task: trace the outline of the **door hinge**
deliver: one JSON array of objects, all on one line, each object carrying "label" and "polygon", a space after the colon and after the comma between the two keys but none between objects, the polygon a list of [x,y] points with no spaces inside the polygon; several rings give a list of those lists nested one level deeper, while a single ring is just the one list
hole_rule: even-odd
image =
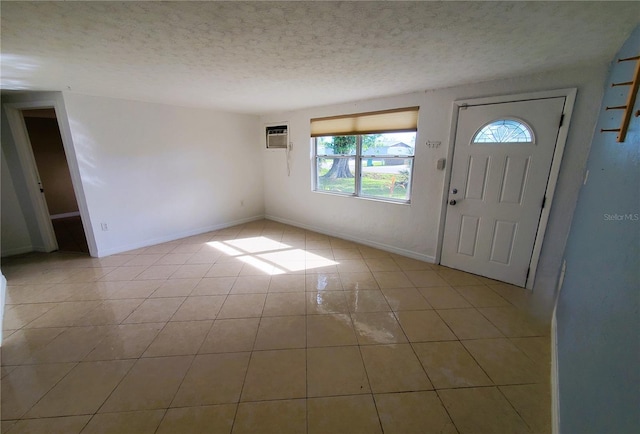
[{"label": "door hinge", "polygon": [[541,209],[544,209],[546,202],[546,194],[543,198],[541,206]]},{"label": "door hinge", "polygon": [[560,118],[559,127],[559,128],[563,126],[563,123],[565,115],[563,113]]}]

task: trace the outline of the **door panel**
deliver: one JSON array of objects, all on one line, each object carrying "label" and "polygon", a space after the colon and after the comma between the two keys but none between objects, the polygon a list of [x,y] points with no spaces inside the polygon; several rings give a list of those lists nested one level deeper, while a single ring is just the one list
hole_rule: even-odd
[{"label": "door panel", "polygon": [[[525,285],[557,138],[560,118],[563,112],[565,97],[554,98],[485,105],[459,108],[459,112],[448,202],[453,200],[447,210],[441,264],[521,286]],[[532,140],[500,142],[501,137],[513,137],[501,130],[496,130],[497,141],[474,143],[474,137],[484,126],[501,119],[514,120],[529,127]]]},{"label": "door panel", "polygon": [[504,203],[521,204],[526,184],[530,159],[521,157],[507,157],[501,185],[500,203]]},{"label": "door panel", "polygon": [[515,236],[517,226],[517,222],[500,221],[496,221],[495,229],[494,231],[491,250],[490,261],[503,264],[508,265],[512,256]]},{"label": "door panel", "polygon": [[485,156],[469,156],[469,167],[467,181],[465,189],[465,199],[474,199],[483,200],[488,173],[489,161],[489,157]]},{"label": "door panel", "polygon": [[479,219],[474,216],[462,216],[458,249],[457,252],[468,256],[474,256],[475,252],[475,248],[477,240]]}]

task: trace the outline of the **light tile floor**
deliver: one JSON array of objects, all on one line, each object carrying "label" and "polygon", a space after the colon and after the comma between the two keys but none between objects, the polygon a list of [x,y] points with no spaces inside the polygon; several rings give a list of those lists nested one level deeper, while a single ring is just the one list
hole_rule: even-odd
[{"label": "light tile floor", "polygon": [[2,269],[9,281],[2,350],[2,433],[197,433],[201,432],[400,433],[513,433],[550,431],[549,368],[549,326],[531,317],[524,308],[529,292],[520,288],[274,222],[260,221],[99,259],[77,254],[30,254],[3,260]]}]

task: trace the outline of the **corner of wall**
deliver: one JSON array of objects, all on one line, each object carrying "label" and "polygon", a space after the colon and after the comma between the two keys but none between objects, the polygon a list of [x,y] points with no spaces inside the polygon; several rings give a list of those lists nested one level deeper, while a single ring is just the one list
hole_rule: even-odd
[{"label": "corner of wall", "polygon": [[551,324],[551,373],[550,377],[551,397],[551,424],[552,434],[559,434],[560,421],[559,400],[559,387],[558,364],[557,337],[557,329],[556,312],[557,302],[553,310]]},{"label": "corner of wall", "polygon": [[6,279],[4,275],[0,273],[0,347],[2,344],[3,329],[2,326],[3,321],[6,295],[6,288],[7,284]]}]

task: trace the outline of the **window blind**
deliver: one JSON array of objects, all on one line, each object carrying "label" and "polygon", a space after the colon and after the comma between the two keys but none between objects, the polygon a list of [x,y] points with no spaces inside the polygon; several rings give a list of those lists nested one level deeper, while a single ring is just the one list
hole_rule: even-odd
[{"label": "window blind", "polygon": [[375,134],[389,132],[406,132],[417,131],[418,111],[419,107],[404,108],[389,110],[354,114],[311,119],[311,137],[344,135]]}]

